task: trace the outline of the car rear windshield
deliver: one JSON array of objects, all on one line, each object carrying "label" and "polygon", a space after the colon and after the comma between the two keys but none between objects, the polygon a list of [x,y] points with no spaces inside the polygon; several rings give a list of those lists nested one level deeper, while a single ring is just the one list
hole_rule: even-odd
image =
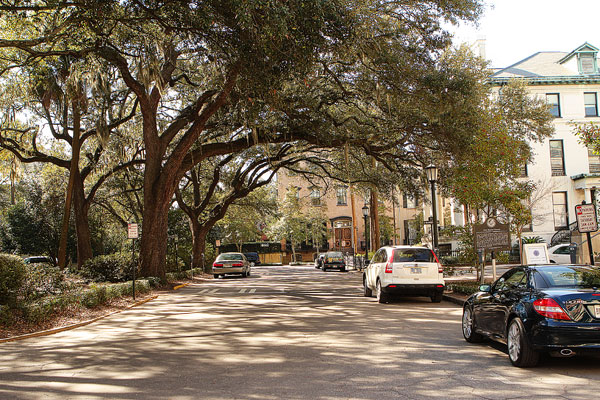
[{"label": "car rear windshield", "polygon": [[[600,268],[588,266],[548,266],[550,267],[538,268],[537,271],[543,278],[546,287],[566,287],[587,288],[600,287]],[[540,283],[538,279],[536,279],[536,284]]]},{"label": "car rear windshield", "polygon": [[218,262],[219,261],[228,261],[239,260],[243,260],[243,256],[240,254],[222,254],[217,257]]},{"label": "car rear windshield", "polygon": [[434,256],[431,250],[427,249],[395,249],[393,255],[393,262],[435,262]]},{"label": "car rear windshield", "polygon": [[344,255],[340,252],[328,252],[327,255],[328,258],[342,258],[343,256]]}]

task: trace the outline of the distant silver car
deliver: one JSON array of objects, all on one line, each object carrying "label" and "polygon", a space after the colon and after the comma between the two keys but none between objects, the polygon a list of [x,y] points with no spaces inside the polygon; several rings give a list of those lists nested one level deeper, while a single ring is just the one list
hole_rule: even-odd
[{"label": "distant silver car", "polygon": [[215,279],[228,274],[239,274],[243,277],[249,276],[251,272],[251,265],[243,253],[229,252],[231,253],[225,253],[219,254],[213,264],[212,268],[213,274]]}]

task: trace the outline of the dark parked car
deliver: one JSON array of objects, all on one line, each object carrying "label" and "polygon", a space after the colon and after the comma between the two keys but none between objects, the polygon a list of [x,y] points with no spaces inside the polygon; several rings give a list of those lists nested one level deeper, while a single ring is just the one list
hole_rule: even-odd
[{"label": "dark parked car", "polygon": [[491,285],[482,285],[479,292],[474,294],[466,300],[463,310],[462,327],[464,338],[469,342],[478,342],[487,337],[507,344],[509,358],[512,364],[519,367],[530,367],[536,365],[542,352],[565,357],[583,353],[600,351],[600,268],[586,265],[561,265],[553,264],[540,266],[520,266],[509,270]]},{"label": "dark parked car", "polygon": [[338,269],[343,272],[346,271],[346,266],[344,258],[343,253],[338,251],[331,251],[326,253],[323,259],[322,270],[325,271],[333,268]]},{"label": "dark parked car", "polygon": [[244,254],[249,262],[254,263],[254,265],[260,265],[260,260],[259,256],[257,252],[246,252]]},{"label": "dark parked car", "polygon": [[24,263],[27,264],[31,264],[44,263],[54,265],[58,262],[54,259],[50,257],[46,256],[32,256],[24,259]]}]

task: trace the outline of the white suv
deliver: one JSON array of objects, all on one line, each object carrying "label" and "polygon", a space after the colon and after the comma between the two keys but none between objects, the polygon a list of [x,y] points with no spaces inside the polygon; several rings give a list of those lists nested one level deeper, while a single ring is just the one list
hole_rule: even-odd
[{"label": "white suv", "polygon": [[401,246],[391,246],[381,248],[376,252],[371,261],[364,271],[363,276],[364,296],[371,297],[374,291],[379,303],[386,303],[391,295],[425,296],[429,296],[433,302],[441,302],[445,284],[443,273],[443,268],[433,251],[425,247]]}]

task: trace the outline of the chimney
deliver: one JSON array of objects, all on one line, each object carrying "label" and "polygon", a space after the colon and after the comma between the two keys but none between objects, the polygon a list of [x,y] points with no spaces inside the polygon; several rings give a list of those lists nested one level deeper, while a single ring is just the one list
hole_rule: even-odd
[{"label": "chimney", "polygon": [[484,58],[482,59],[487,60],[486,53],[486,40],[484,36],[480,36],[475,42],[475,47],[476,45],[479,55],[479,57]]}]

